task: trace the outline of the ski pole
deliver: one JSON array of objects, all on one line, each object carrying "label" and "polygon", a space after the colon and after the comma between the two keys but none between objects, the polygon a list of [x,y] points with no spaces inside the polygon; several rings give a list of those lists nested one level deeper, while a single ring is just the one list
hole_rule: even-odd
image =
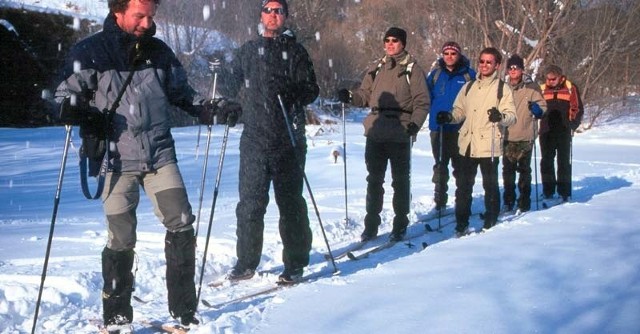
[{"label": "ski pole", "polygon": [[65,169],[71,138],[72,125],[65,125],[66,134],[61,165],[59,170],[59,174],[57,186],[54,199],[54,203],[47,246],[46,249],[45,257],[38,294],[35,310],[32,329],[31,333],[34,334],[35,332],[41,299],[48,266],[48,262],[50,254],[52,242],[60,199],[61,191]]},{"label": "ski pole", "polygon": [[348,212],[348,208],[347,193],[348,189],[347,182],[347,172],[346,149],[346,122],[345,109],[345,105],[346,104],[342,103],[342,112],[343,134],[343,156],[344,184],[345,216],[345,227],[348,223],[349,219]]},{"label": "ski pole", "polygon": [[[442,123],[439,127],[439,148],[438,167],[438,172],[441,178],[442,176],[443,160],[443,127]],[[438,210],[438,231],[442,230],[441,229],[442,206],[440,206]],[[441,196],[443,195],[444,185],[441,179],[438,185],[439,189],[440,187],[440,192]],[[445,206],[446,208],[446,204],[445,202]]]},{"label": "ski pole", "polygon": [[203,280],[203,276],[205,267],[209,241],[211,233],[212,225],[219,189],[219,187],[224,160],[225,157],[229,131],[229,125],[227,121],[224,132],[218,165],[217,175],[216,176],[213,197],[212,205],[210,214],[204,251],[200,274],[196,303],[200,298],[202,284]]},{"label": "ski pole", "polygon": [[[207,128],[207,138],[205,155],[203,165],[202,175],[201,179],[199,199],[199,203],[196,221],[195,237],[197,238],[198,234],[202,207],[205,182],[206,178],[206,174],[208,163],[209,152],[211,140],[212,130],[212,125],[208,123]],[[217,72],[212,68],[214,72],[214,76],[212,86],[212,99],[214,99],[216,90],[217,80]],[[198,133],[198,141],[199,143],[200,133]],[[196,153],[197,155],[197,148]]]},{"label": "ski pole", "polygon": [[572,195],[572,171],[573,151],[573,142],[574,130],[571,130],[570,145],[570,152],[569,171],[569,186],[568,193],[569,199]]},{"label": "ski pole", "polygon": [[[303,167],[298,160],[298,165],[301,170],[302,175],[316,214],[327,248],[330,255],[332,264],[334,269],[334,274],[338,272],[334,257],[331,250],[319,212],[317,205],[305,172]],[[278,94],[277,97],[283,113],[287,129],[290,139],[292,145],[294,149],[294,156],[297,160],[297,155],[295,154],[295,150],[297,146],[295,138],[291,127],[286,109],[280,94]]]},{"label": "ski pole", "polygon": [[198,125],[197,139],[195,151],[195,160],[197,160],[199,155],[200,138],[201,136],[201,124]]},{"label": "ski pole", "polygon": [[539,202],[538,183],[538,179],[537,158],[536,142],[537,132],[537,121],[534,117],[533,128],[533,150],[534,158],[533,165],[534,163],[535,187],[536,209],[537,210],[539,210]]}]

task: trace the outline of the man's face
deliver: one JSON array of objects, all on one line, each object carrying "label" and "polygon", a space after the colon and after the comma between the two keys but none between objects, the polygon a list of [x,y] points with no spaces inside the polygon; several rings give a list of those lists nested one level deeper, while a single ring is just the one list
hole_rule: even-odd
[{"label": "man's face", "polygon": [[143,36],[145,32],[153,26],[153,17],[155,16],[157,7],[156,3],[152,0],[131,0],[128,5],[127,9],[123,12],[115,13],[116,21],[117,25],[124,31],[137,37]]},{"label": "man's face", "polygon": [[384,39],[384,45],[385,51],[388,56],[392,56],[400,54],[404,49],[404,46],[401,41],[397,38],[392,36],[389,36]]},{"label": "man's face", "polygon": [[264,35],[266,37],[276,37],[278,32],[284,25],[286,18],[283,8],[281,4],[277,2],[269,2],[262,8],[261,17],[261,22],[263,25],[265,30]]},{"label": "man's face", "polygon": [[546,83],[547,87],[554,88],[558,86],[559,86],[563,79],[563,76],[558,74],[552,73],[548,73],[546,76]]},{"label": "man's face", "polygon": [[508,69],[508,74],[511,82],[519,82],[521,79],[524,71],[517,66],[510,66]]},{"label": "man's face", "polygon": [[458,62],[460,58],[460,54],[457,52],[451,49],[446,49],[448,50],[443,51],[442,55],[444,62],[447,67],[454,67],[457,62]]},{"label": "man's face", "polygon": [[478,71],[482,77],[488,77],[492,75],[500,67],[495,58],[493,54],[481,54],[479,60]]}]

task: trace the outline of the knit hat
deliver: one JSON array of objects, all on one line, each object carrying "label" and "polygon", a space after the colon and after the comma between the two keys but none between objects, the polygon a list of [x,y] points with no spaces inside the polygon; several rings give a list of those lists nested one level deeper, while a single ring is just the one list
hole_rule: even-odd
[{"label": "knit hat", "polygon": [[461,54],[461,48],[459,44],[453,41],[448,41],[443,45],[442,50],[443,54],[446,50],[452,50],[458,53],[459,54]]},{"label": "knit hat", "polygon": [[406,31],[400,28],[394,27],[390,27],[387,31],[384,36],[383,41],[388,37],[394,37],[401,41],[404,47],[405,46],[406,48]]},{"label": "knit hat", "polygon": [[286,17],[288,17],[288,5],[286,0],[261,0],[261,9],[265,7],[269,2],[275,2],[280,3],[284,11]]},{"label": "knit hat", "polygon": [[523,70],[524,68],[524,61],[519,55],[515,54],[513,54],[507,61],[507,69],[511,67],[511,66],[515,66]]}]

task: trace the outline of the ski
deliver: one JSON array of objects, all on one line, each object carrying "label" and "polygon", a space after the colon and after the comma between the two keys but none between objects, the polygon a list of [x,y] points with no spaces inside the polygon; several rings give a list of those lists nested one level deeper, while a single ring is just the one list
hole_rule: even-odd
[{"label": "ski", "polygon": [[96,319],[89,319],[89,323],[94,326],[97,327],[99,333],[102,334],[109,334],[130,333],[134,333],[133,328],[131,324],[127,324],[119,326],[115,326],[115,329],[110,331],[107,328],[103,323],[102,320]]},{"label": "ski", "polygon": [[384,243],[377,246],[369,249],[358,254],[356,254],[352,252],[347,253],[348,258],[351,260],[359,260],[367,257],[371,254],[390,248],[394,246],[399,241],[393,241],[389,240]]},{"label": "ski", "polygon": [[[422,221],[425,223],[424,227],[425,229],[416,233],[408,233],[402,241],[402,242],[408,242],[408,246],[411,247],[412,245],[410,241],[419,237],[423,236],[428,233],[436,231],[441,231],[443,227],[453,224],[456,222],[454,215],[452,213],[445,216],[440,217],[441,221],[440,228],[435,230],[430,227],[429,222],[439,219],[437,217],[426,221]],[[390,248],[401,241],[391,241],[389,240],[384,243],[359,253],[351,252],[347,254],[350,260],[359,260],[367,257],[370,255]],[[441,219],[447,217],[443,220]]]},{"label": "ski", "polygon": [[322,276],[326,273],[322,270],[305,276],[304,276],[298,281],[291,283],[285,283],[277,282],[254,292],[215,304],[209,302],[203,299],[201,300],[204,305],[212,309],[218,309],[247,300],[249,300],[259,296],[268,294],[287,288],[296,286],[300,284],[312,281]]},{"label": "ski", "polygon": [[217,288],[227,285],[233,286],[239,284],[246,282],[249,282],[257,278],[264,278],[268,276],[276,273],[280,268],[271,268],[273,269],[259,271],[252,277],[247,279],[231,280],[226,277],[226,275],[223,277],[213,281],[207,284],[208,287]]},{"label": "ski", "polygon": [[[338,253],[333,255],[334,260],[337,260],[346,257],[350,253],[361,249],[371,240],[367,240],[365,241],[359,241],[346,247]],[[326,260],[331,260],[331,254],[327,253],[323,255]]]},{"label": "ski", "polygon": [[180,325],[176,323],[172,323],[168,322],[166,323],[159,321],[142,320],[141,323],[145,325],[161,331],[166,333],[179,334],[185,334],[189,332],[190,328]]}]

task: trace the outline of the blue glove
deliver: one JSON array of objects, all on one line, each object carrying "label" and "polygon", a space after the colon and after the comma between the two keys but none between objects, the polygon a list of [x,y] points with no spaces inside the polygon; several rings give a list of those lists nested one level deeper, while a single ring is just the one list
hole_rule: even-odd
[{"label": "blue glove", "polygon": [[537,119],[541,118],[544,112],[538,103],[530,101],[529,100],[528,106],[530,111]]}]

